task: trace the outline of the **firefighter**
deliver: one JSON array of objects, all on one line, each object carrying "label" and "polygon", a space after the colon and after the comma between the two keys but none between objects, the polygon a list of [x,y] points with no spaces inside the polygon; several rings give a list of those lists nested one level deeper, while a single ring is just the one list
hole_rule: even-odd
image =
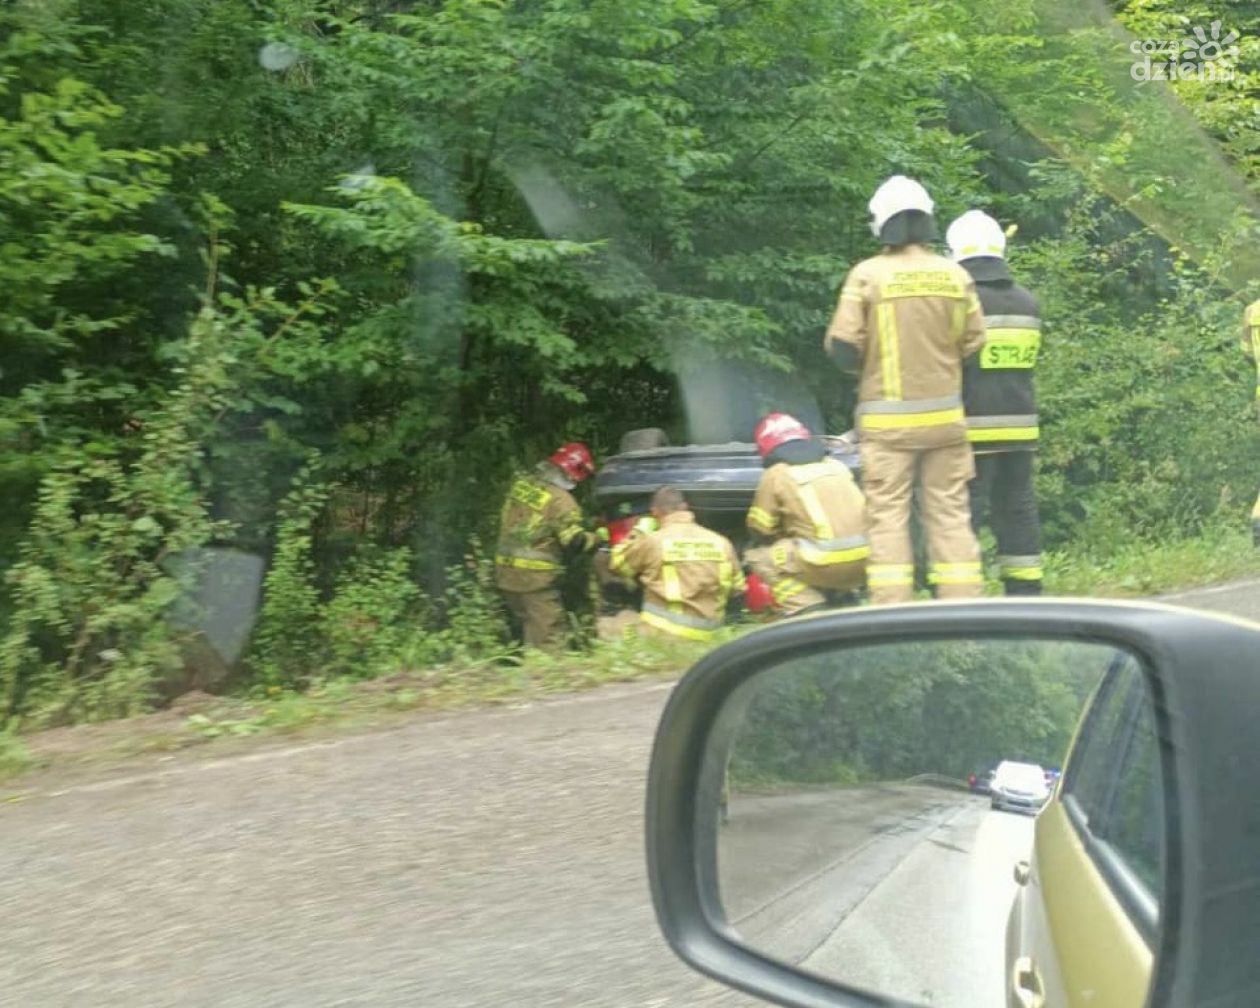
[{"label": "firefighter", "polygon": [[985,319],[985,341],[981,350],[964,363],[963,392],[969,439],[974,453],[977,475],[970,485],[973,528],[978,530],[987,517],[996,539],[1000,574],[1007,595],[1040,595],[1042,584],[1041,532],[1033,479],[1039,432],[1033,375],[1040,347],[1039,305],[1033,295],[1014,281],[1005,259],[1006,236],[996,220],[982,211],[972,209],[955,220],[945,232],[952,258],[972,275]]},{"label": "firefighter", "polygon": [[651,500],[651,515],[640,520],[632,534],[612,549],[612,572],[636,578],[644,588],[640,614],[639,632],[707,642],[721,625],[729,602],[745,590],[745,578],[733,546],[725,537],[698,524],[681,491],[671,486],[658,489]]},{"label": "firefighter", "polygon": [[935,236],[933,202],[922,185],[904,176],[893,176],[870,199],[871,229],[883,245],[882,252],[850,269],[824,340],[825,350],[842,369],[859,374],[856,425],[859,433],[870,549],[866,578],[872,603],[908,602],[913,595],[914,567],[909,525],[912,500],[917,482],[929,554],[928,579],[938,598],[973,597],[982,592],[982,575],[978,545],[970,523],[968,484],[976,473],[961,400],[962,359],[979,350],[984,340],[984,322],[972,279],[965,269],[925,247]]},{"label": "firefighter", "polygon": [[[1246,309],[1242,334],[1242,347],[1244,352],[1253,362],[1257,370],[1256,401],[1257,408],[1260,409],[1260,300],[1256,300]],[[1253,506],[1252,517],[1253,544],[1260,549],[1260,495]]]},{"label": "firefighter", "polygon": [[826,591],[850,593],[861,587],[870,550],[865,532],[865,501],[848,468],[830,457],[825,448],[800,421],[784,413],[770,413],[759,422],[753,435],[765,469],[745,521],[751,533],[774,541],[746,551],[745,558],[755,574],[770,586],[775,612],[790,616],[827,603]]},{"label": "firefighter", "polygon": [[512,484],[502,510],[495,571],[496,582],[510,611],[520,620],[526,645],[541,648],[554,647],[565,634],[566,616],[557,582],[566,564],[598,545],[595,535],[584,529],[580,509],[570,491],[595,471],[591,454],[586,445],[576,441],[562,446],[530,474],[519,475]]}]

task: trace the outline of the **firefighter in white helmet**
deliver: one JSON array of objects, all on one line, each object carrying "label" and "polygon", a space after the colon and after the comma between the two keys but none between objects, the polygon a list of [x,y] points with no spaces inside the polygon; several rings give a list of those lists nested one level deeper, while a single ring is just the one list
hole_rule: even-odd
[{"label": "firefighter in white helmet", "polygon": [[881,253],[854,266],[845,279],[823,346],[840,367],[860,375],[856,419],[861,439],[862,476],[871,553],[866,572],[872,603],[908,602],[913,595],[914,565],[909,525],[912,499],[917,484],[930,561],[928,579],[939,599],[981,595],[982,575],[978,544],[970,523],[968,485],[976,473],[962,403],[962,360],[982,348],[985,324],[971,276],[961,267],[926,247],[935,236],[932,199],[920,183],[901,175],[888,179],[870,199],[871,227],[883,246]]},{"label": "firefighter in white helmet", "polygon": [[[1260,299],[1249,305],[1245,312],[1241,343],[1244,353],[1251,359],[1257,370],[1256,405],[1260,411]],[[1260,495],[1253,506],[1252,517],[1253,543],[1260,548]]]},{"label": "firefighter in white helmet", "polygon": [[1033,375],[1042,339],[1038,303],[1030,292],[1015,282],[1005,259],[1006,236],[998,222],[984,211],[970,210],[955,220],[945,232],[951,255],[974,279],[985,320],[986,334],[983,349],[965,362],[963,389],[969,439],[976,457],[977,477],[971,482],[971,509],[974,529],[987,521],[996,537],[1000,575],[1007,595],[1040,595],[1042,572],[1040,523],[1034,486],[1034,465],[1039,434]]}]

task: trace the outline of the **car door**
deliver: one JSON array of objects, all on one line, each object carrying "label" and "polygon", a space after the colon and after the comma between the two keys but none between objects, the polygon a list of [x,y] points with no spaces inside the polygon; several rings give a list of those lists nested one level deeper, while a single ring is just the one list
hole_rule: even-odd
[{"label": "car door", "polygon": [[1126,657],[1108,672],[1083,721],[1060,785],[1036,822],[1032,854],[1008,932],[1008,1000],[1012,1008],[1099,1006],[1141,1006],[1147,993],[1158,927],[1162,877],[1162,787],[1155,717],[1144,675],[1136,662]]}]

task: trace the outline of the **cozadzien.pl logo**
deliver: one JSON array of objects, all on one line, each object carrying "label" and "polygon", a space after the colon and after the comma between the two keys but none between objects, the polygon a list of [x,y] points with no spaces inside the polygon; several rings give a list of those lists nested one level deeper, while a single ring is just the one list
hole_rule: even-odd
[{"label": "cozadzien.pl logo", "polygon": [[1131,77],[1140,85],[1155,80],[1195,80],[1203,82],[1229,81],[1234,79],[1234,62],[1241,51],[1236,43],[1241,38],[1237,31],[1222,31],[1222,21],[1213,21],[1207,28],[1199,25],[1193,28],[1190,36],[1180,40],[1134,40],[1130,45],[1130,52],[1139,58],[1131,65]]}]

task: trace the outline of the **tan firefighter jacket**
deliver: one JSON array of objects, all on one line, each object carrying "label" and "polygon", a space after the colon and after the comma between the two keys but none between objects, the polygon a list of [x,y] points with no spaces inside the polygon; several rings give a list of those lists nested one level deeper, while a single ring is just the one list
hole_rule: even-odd
[{"label": "tan firefighter jacket", "polygon": [[848,468],[829,458],[815,463],[798,464],[776,463],[763,473],[746,520],[748,528],[762,536],[782,536],[796,539],[799,559],[809,566],[824,567],[866,559],[870,552],[865,533],[865,501]]},{"label": "tan firefighter jacket", "polygon": [[721,624],[731,594],[745,591],[745,578],[733,546],[725,537],[698,524],[690,511],[683,510],[666,515],[658,531],[650,533],[637,532],[613,548],[610,567],[614,572],[637,578],[643,587],[644,595],[640,618],[645,624],[673,635],[694,640],[708,640]]},{"label": "tan firefighter jacket", "polygon": [[521,475],[514,480],[502,509],[496,559],[496,583],[501,590],[517,592],[535,591],[550,586],[564,568],[564,550],[579,537],[590,537],[583,528],[580,508],[570,493],[536,475]]},{"label": "tan firefighter jacket", "polygon": [[1253,362],[1257,368],[1256,383],[1256,404],[1260,408],[1260,301],[1255,301],[1246,310],[1241,342],[1243,351]]},{"label": "tan firefighter jacket", "polygon": [[857,426],[862,438],[908,449],[929,448],[966,439],[966,430],[961,393],[962,360],[984,346],[985,323],[972,278],[961,266],[917,244],[890,250],[855,265],[846,278],[823,346],[830,353],[834,342],[850,344],[861,361]]}]

